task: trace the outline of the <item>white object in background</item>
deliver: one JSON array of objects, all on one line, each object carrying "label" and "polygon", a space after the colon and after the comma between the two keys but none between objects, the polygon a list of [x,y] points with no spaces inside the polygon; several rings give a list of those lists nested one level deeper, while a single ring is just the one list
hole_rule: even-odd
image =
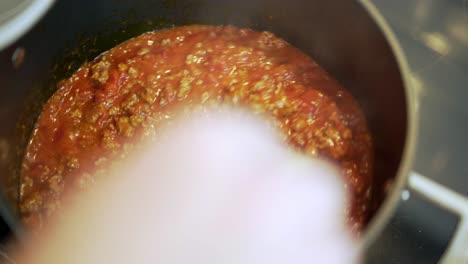
[{"label": "white object in background", "polygon": [[415,172],[411,172],[409,179],[409,184],[410,188],[422,195],[428,200],[445,209],[453,213],[458,215],[460,219],[454,236],[451,242],[440,262],[444,264],[468,264],[468,199],[441,185]]},{"label": "white object in background", "polygon": [[0,5],[0,51],[13,43],[22,36],[36,24],[51,7],[55,0],[1,0]]}]

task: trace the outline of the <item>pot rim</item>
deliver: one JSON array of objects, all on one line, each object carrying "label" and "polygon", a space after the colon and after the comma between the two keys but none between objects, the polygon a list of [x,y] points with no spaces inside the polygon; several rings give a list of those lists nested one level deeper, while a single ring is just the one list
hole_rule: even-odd
[{"label": "pot rim", "polygon": [[403,152],[398,170],[390,192],[385,199],[375,215],[364,230],[364,234],[360,239],[358,246],[364,249],[368,248],[382,231],[394,213],[401,197],[401,193],[407,184],[408,179],[413,163],[415,155],[417,141],[416,140],[418,129],[418,116],[417,97],[415,92],[411,85],[410,69],[405,54],[394,33],[386,20],[375,5],[371,1],[365,0],[359,0],[360,5],[365,9],[381,31],[384,37],[388,43],[395,57],[401,76],[405,91],[407,107],[407,125],[405,142]]},{"label": "pot rim", "polygon": [[[407,125],[405,142],[400,164],[391,190],[376,213],[372,218],[358,242],[358,248],[367,249],[382,231],[394,213],[401,197],[401,193],[407,184],[409,175],[412,167],[416,148],[416,140],[418,129],[418,117],[417,98],[414,89],[411,89],[411,82],[410,69],[405,54],[394,33],[386,20],[375,5],[369,0],[358,0],[358,2],[368,14],[380,30],[383,36],[389,45],[397,63],[405,90],[407,109]],[[5,28],[0,24],[0,36],[5,36],[0,39],[0,50],[4,47],[10,44],[27,31],[47,12],[55,0],[30,0],[29,3],[34,2],[38,5],[31,8],[36,11],[36,15],[25,20],[14,30],[17,34],[9,35],[1,34]],[[25,237],[26,233],[22,226],[11,217],[7,217],[7,221],[10,227],[17,238],[21,240]],[[11,216],[11,214],[7,213],[5,208],[0,207],[1,215]],[[27,11],[17,17],[28,15]]]}]

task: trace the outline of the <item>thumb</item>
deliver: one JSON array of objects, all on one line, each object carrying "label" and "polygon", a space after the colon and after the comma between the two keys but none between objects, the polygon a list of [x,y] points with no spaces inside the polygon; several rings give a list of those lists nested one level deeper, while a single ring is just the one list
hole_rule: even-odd
[{"label": "thumb", "polygon": [[246,115],[223,112],[194,117],[165,132],[160,141],[147,146],[142,154],[128,163],[123,170],[104,181],[94,190],[82,197],[47,235],[44,242],[32,250],[31,258],[36,263],[209,263],[236,263],[240,264],[269,263],[352,263],[356,256],[351,238],[345,226],[344,216],[346,195],[341,181],[333,167],[324,161],[308,159],[286,148],[270,130],[258,120]]}]

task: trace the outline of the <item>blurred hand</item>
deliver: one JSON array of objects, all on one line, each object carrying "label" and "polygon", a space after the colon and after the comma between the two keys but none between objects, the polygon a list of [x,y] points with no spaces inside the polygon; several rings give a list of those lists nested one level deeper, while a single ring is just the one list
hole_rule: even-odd
[{"label": "blurred hand", "polygon": [[144,152],[131,160],[118,172],[101,181],[96,188],[81,196],[66,209],[64,217],[49,227],[44,236],[32,240],[26,254],[22,255],[19,263],[81,263],[163,263],[168,264],[189,263],[284,264],[317,263],[353,263],[357,258],[356,251],[345,225],[345,194],[340,180],[332,166],[322,161],[308,159],[287,149],[273,133],[258,120],[242,114],[217,113],[193,118],[162,132],[158,142],[147,144]]}]

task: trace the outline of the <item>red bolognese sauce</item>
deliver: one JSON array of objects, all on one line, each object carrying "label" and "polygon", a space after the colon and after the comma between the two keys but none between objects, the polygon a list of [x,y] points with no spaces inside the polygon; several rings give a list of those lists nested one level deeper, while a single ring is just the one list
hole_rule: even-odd
[{"label": "red bolognese sauce", "polygon": [[58,84],[58,89],[44,107],[31,138],[22,166],[20,197],[20,212],[24,223],[31,228],[39,228],[46,219],[60,209],[61,199],[67,191],[83,189],[93,184],[112,159],[126,154],[131,146],[144,136],[154,134],[160,125],[174,117],[174,106],[183,105],[196,107],[217,103],[246,107],[257,113],[270,116],[281,132],[288,144],[306,155],[324,157],[334,160],[340,165],[346,184],[352,195],[348,220],[353,230],[359,231],[367,219],[372,177],[372,141],[365,119],[357,103],[348,92],[335,81],[309,57],[283,40],[268,32],[261,32],[229,26],[186,26],[146,33],[119,45],[84,65],[70,77]]}]

